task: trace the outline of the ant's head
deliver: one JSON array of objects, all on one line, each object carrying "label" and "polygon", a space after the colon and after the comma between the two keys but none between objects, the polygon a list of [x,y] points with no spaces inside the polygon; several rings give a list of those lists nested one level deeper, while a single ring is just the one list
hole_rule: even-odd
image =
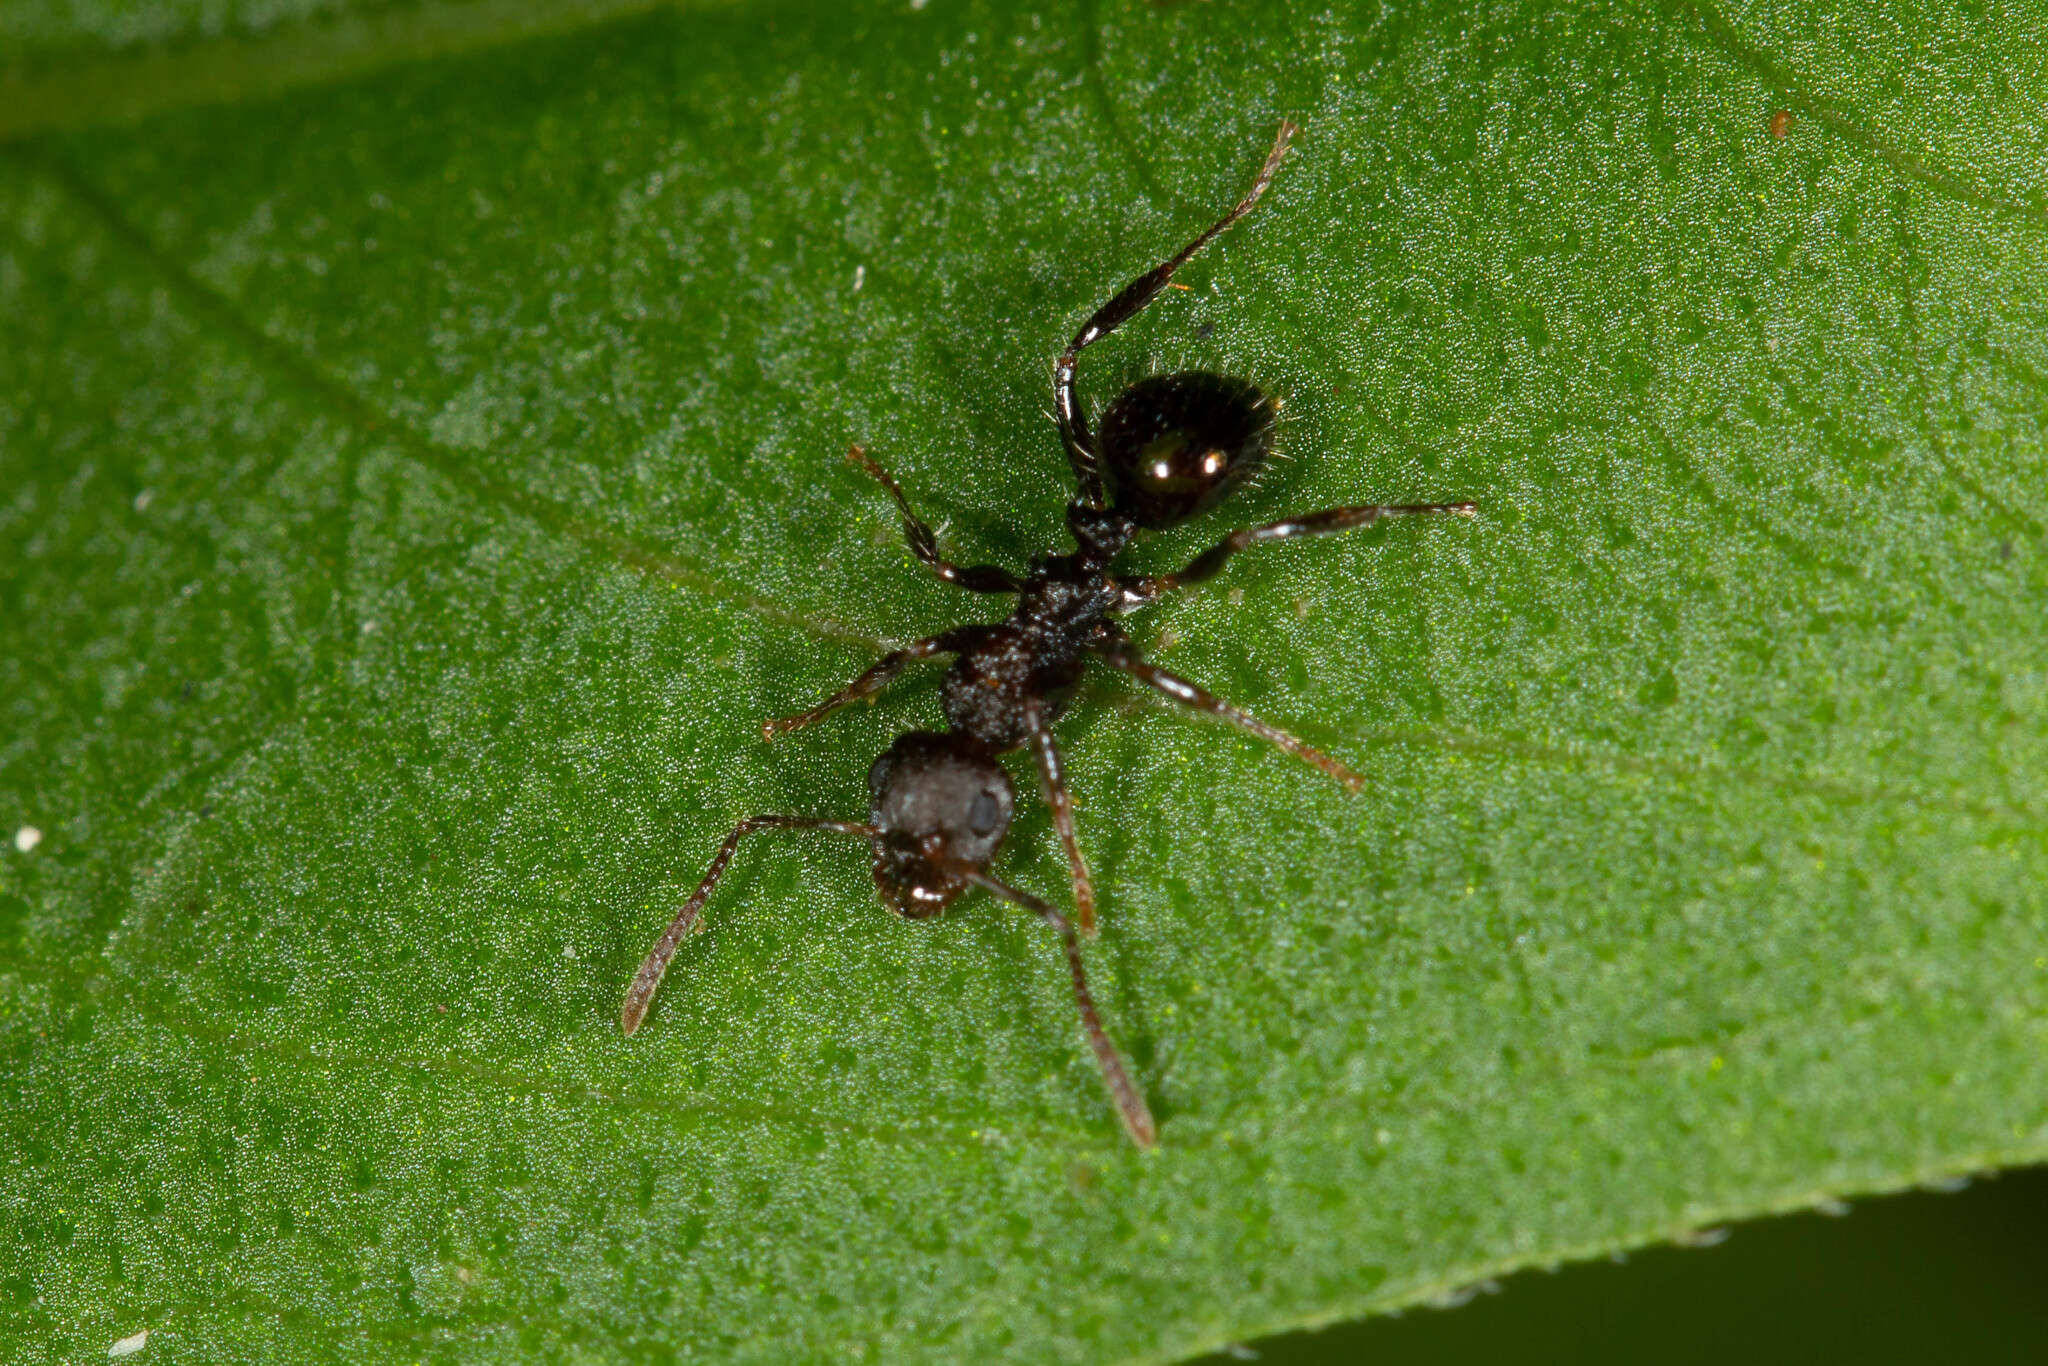
[{"label": "ant's head", "polygon": [[873,876],[884,901],[899,914],[914,919],[935,916],[970,886],[962,869],[985,870],[1002,844],[1014,811],[1014,792],[1007,774],[983,744],[964,734],[912,731],[901,736],[874,763],[869,773],[870,823],[883,834],[875,846]]},{"label": "ant's head", "polygon": [[1243,380],[1198,371],[1146,378],[1126,389],[1102,415],[1099,438],[1100,463],[1111,507],[1147,530],[1173,527],[1214,506],[1263,466],[1273,444],[1274,406],[1257,387]]}]

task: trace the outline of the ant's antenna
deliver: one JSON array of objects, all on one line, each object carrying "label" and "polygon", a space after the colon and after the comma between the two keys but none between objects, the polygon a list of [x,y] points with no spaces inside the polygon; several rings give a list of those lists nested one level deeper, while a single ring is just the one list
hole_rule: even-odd
[{"label": "ant's antenna", "polygon": [[872,845],[880,838],[880,831],[865,824],[817,818],[770,815],[760,815],[741,822],[725,839],[700,884],[644,959],[625,997],[620,1017],[623,1033],[631,1037],[639,1028],[670,963],[685,935],[700,927],[700,910],[727,868],[742,837],[761,829],[820,829],[862,838]]}]

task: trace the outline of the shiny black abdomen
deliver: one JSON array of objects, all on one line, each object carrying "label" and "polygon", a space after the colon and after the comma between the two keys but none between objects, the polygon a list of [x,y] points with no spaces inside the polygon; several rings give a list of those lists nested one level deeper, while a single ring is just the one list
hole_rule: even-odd
[{"label": "shiny black abdomen", "polygon": [[1264,465],[1273,444],[1274,404],[1250,381],[1200,371],[1144,378],[1126,389],[1103,414],[1099,437],[1101,468],[1113,508],[1147,530],[1175,526],[1215,505]]}]

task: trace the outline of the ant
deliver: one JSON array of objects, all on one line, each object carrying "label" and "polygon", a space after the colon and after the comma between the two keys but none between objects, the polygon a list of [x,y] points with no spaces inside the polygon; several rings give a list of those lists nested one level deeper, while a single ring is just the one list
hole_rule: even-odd
[{"label": "ant", "polygon": [[1234,532],[1176,573],[1122,579],[1112,564],[1141,532],[1170,529],[1213,507],[1262,467],[1272,449],[1275,403],[1248,381],[1197,371],[1140,379],[1110,404],[1095,435],[1074,384],[1079,353],[1143,310],[1198,251],[1254,208],[1286,155],[1298,127],[1286,121],[1245,197],[1176,255],[1134,280],[1091,316],[1054,363],[1056,421],[1078,488],[1065,517],[1076,551],[1035,557],[1025,578],[999,566],[950,564],[892,476],[856,445],[847,455],[885,488],[901,513],[910,551],[938,578],[976,593],[1019,595],[1012,616],[997,625],[959,627],[890,652],[841,691],[805,712],[764,723],[766,741],[814,723],[850,702],[872,698],[909,664],[943,654],[956,657],[941,686],[949,732],[912,731],[899,737],[870,769],[867,823],[766,814],[743,821],[728,835],[699,886],[649,953],[625,996],[621,1019],[625,1034],[635,1033],[683,936],[699,927],[699,913],[745,835],[764,829],[824,830],[855,837],[870,845],[874,883],[888,908],[909,920],[934,917],[970,888],[979,888],[1040,916],[1061,938],[1083,1027],[1128,1134],[1141,1148],[1156,1146],[1157,1129],[1139,1089],[1104,1032],[1087,983],[1074,923],[1049,904],[988,874],[1015,812],[1015,790],[996,756],[1028,747],[1036,763],[1039,785],[1069,863],[1080,935],[1095,933],[1096,897],[1076,836],[1060,750],[1051,731],[1093,657],[1182,704],[1230,722],[1358,790],[1364,779],[1340,762],[1142,658],[1115,618],[1217,574],[1232,555],[1253,545],[1362,527],[1389,516],[1476,513],[1473,503],[1340,507]]}]

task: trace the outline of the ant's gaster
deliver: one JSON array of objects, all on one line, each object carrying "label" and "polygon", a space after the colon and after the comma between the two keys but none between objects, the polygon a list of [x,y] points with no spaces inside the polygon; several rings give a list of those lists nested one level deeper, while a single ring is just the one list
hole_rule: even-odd
[{"label": "ant's gaster", "polygon": [[1195,371],[1142,379],[1113,400],[1094,434],[1075,386],[1077,356],[1142,310],[1201,248],[1251,210],[1268,186],[1297,129],[1287,121],[1245,197],[1179,253],[1127,285],[1086,322],[1054,363],[1057,424],[1078,488],[1066,514],[1075,552],[1036,557],[1025,577],[994,565],[957,566],[941,557],[931,528],[915,515],[897,481],[857,446],[848,452],[895,500],[912,554],[939,578],[975,592],[1019,595],[1015,611],[999,625],[959,627],[889,653],[841,691],[805,712],[764,724],[766,740],[811,724],[848,703],[877,695],[907,664],[943,654],[955,657],[941,687],[949,733],[906,733],[876,760],[869,774],[870,808],[867,823],[764,814],[742,822],[725,840],[702,881],[644,961],[625,998],[621,1021],[628,1036],[638,1029],[667,966],[746,834],[763,829],[825,830],[859,838],[870,846],[874,882],[889,908],[909,919],[934,917],[969,888],[978,887],[1040,916],[1061,938],[1083,1027],[1129,1136],[1143,1148],[1156,1144],[1156,1128],[1143,1097],[1102,1028],[1085,975],[1074,924],[1051,905],[988,874],[1012,820],[1015,792],[996,755],[1028,747],[1069,865],[1080,933],[1093,936],[1097,901],[1077,840],[1061,754],[1052,732],[1091,658],[1126,673],[1175,701],[1226,720],[1358,789],[1364,780],[1336,760],[1142,658],[1116,618],[1217,573],[1231,556],[1255,544],[1360,528],[1387,516],[1475,512],[1471,503],[1349,506],[1238,530],[1173,574],[1125,578],[1114,573],[1114,562],[1141,532],[1172,528],[1218,504],[1265,463],[1273,442],[1274,403],[1248,381]]}]

